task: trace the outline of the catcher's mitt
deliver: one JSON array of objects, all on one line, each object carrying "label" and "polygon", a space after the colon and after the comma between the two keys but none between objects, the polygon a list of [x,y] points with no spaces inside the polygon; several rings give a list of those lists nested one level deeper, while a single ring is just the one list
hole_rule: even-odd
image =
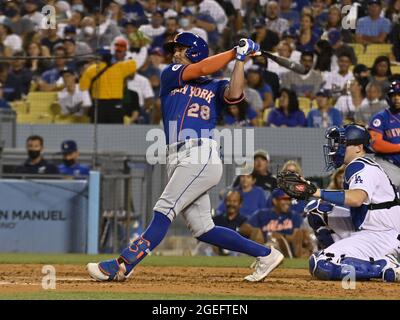
[{"label": "catcher's mitt", "polygon": [[313,184],[311,182],[307,181],[298,174],[294,172],[286,171],[282,172],[278,172],[277,181],[278,187],[291,197],[300,200],[307,200],[311,196],[317,191],[317,187]]}]

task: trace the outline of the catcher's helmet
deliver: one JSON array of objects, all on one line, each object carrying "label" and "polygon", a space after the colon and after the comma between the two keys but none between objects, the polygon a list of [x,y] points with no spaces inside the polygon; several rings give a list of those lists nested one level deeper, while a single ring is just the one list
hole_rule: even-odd
[{"label": "catcher's helmet", "polygon": [[174,49],[176,45],[179,45],[187,47],[186,56],[191,62],[195,63],[200,61],[208,57],[209,51],[207,43],[199,36],[189,32],[181,32],[176,35],[173,41],[165,43],[163,47],[165,51],[170,53],[174,53]]},{"label": "catcher's helmet", "polygon": [[394,108],[394,105],[392,101],[392,96],[396,94],[400,94],[400,80],[396,80],[391,83],[391,84],[387,94],[387,101],[388,105],[392,108]]},{"label": "catcher's helmet", "polygon": [[363,145],[366,152],[371,153],[372,151],[369,146],[370,146],[370,135],[367,129],[360,125],[354,124],[350,124],[343,127],[335,126],[328,128],[325,135],[326,139],[328,139],[328,143],[323,146],[324,153],[327,170],[338,168],[343,164],[345,155],[346,147],[350,145]]}]

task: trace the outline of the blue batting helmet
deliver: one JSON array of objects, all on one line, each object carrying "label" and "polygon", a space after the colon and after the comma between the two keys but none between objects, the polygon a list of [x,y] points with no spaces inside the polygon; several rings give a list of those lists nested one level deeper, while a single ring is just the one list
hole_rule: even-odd
[{"label": "blue batting helmet", "polygon": [[390,107],[393,108],[394,108],[394,105],[392,101],[392,96],[396,94],[400,94],[400,80],[396,80],[391,83],[391,84],[387,94],[387,101]]},{"label": "blue batting helmet", "polygon": [[367,128],[360,125],[354,124],[350,124],[343,127],[335,126],[328,128],[325,135],[326,139],[328,139],[328,143],[323,146],[324,153],[326,166],[326,169],[329,170],[340,167],[344,163],[344,159],[347,146],[352,145],[363,145],[365,151],[369,153],[373,151],[369,148],[370,142],[370,135]]},{"label": "blue batting helmet", "polygon": [[200,61],[208,57],[209,51],[207,43],[200,37],[192,33],[188,32],[181,32],[176,35],[173,41],[165,43],[163,47],[165,51],[170,53],[174,53],[174,49],[176,45],[180,45],[188,48],[186,52],[186,56],[191,62],[195,63]]}]

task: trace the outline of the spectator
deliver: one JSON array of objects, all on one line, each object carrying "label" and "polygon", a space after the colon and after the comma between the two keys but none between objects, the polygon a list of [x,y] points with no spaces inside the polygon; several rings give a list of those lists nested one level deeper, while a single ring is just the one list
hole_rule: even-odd
[{"label": "spectator", "polygon": [[17,100],[20,96],[20,84],[15,76],[11,73],[10,72],[10,66],[8,63],[2,62],[0,64],[0,84],[2,85],[2,89],[5,101],[11,102]]},{"label": "spectator", "polygon": [[34,31],[35,27],[34,23],[30,19],[26,17],[21,17],[20,12],[21,9],[19,5],[16,1],[7,1],[4,6],[3,14],[7,17],[6,20],[12,31],[12,33],[22,36],[29,32]]},{"label": "spectator", "polygon": [[[293,50],[292,46],[290,44],[287,40],[283,40],[278,44],[277,48],[277,52],[278,56],[286,58],[295,61],[299,61],[301,53],[296,50]],[[270,59],[268,59],[268,68],[271,73],[271,71],[278,75],[279,79],[285,73],[286,73],[290,71],[288,69],[277,64],[277,63]],[[274,95],[276,99],[277,95],[276,96]]]},{"label": "spectator", "polygon": [[28,159],[21,165],[16,168],[16,173],[35,174],[58,174],[59,172],[58,168],[54,165],[45,160],[43,156],[44,146],[44,142],[42,137],[38,135],[32,135],[27,138],[26,143],[26,147],[28,155]]},{"label": "spectator", "polygon": [[336,58],[337,58],[342,54],[347,54],[351,59],[351,64],[356,66],[357,62],[357,57],[356,57],[354,49],[350,46],[343,42],[341,32],[337,29],[330,29],[327,33],[326,37],[333,50],[333,52]]},{"label": "spectator", "polygon": [[279,101],[279,106],[272,109],[268,116],[268,119],[266,125],[273,127],[303,127],[306,125],[306,121],[304,113],[299,108],[299,104],[297,96],[295,92],[284,87],[281,91]]},{"label": "spectator", "polygon": [[67,55],[66,50],[63,46],[59,46],[54,49],[55,63],[55,67],[43,73],[42,77],[38,81],[39,91],[54,91],[59,89],[63,87],[63,82],[61,77],[60,72],[66,68],[67,64],[66,55]]},{"label": "spectator", "polygon": [[182,28],[178,29],[178,32],[184,32],[182,31],[194,33],[202,38],[207,42],[208,42],[208,37],[207,32],[203,29],[199,27],[195,26],[193,13],[188,9],[187,9],[185,10],[184,10],[179,19],[179,26]]},{"label": "spectator", "polygon": [[[287,171],[294,172],[300,175],[300,176],[304,177],[302,168],[298,162],[294,160],[287,160],[282,167],[281,171]],[[291,207],[290,209],[294,212],[300,215],[302,215],[304,211],[305,206],[307,205],[307,201],[305,200],[299,200],[292,198],[291,201]],[[268,200],[269,207],[271,207],[272,203],[270,204],[269,202],[272,201],[271,196]]]},{"label": "spectator", "polygon": [[225,111],[224,120],[224,125],[235,126],[257,126],[257,122],[256,120],[257,116],[257,112],[244,100],[243,100],[237,104],[229,105]]},{"label": "spectator", "polygon": [[139,103],[141,110],[142,119],[143,123],[150,123],[155,104],[155,96],[149,79],[138,73],[135,73],[132,79],[127,82],[127,88],[138,93],[139,99]]},{"label": "spectator", "polygon": [[346,167],[342,166],[334,171],[330,178],[330,181],[327,187],[327,190],[339,190],[343,189],[344,176],[345,168]]},{"label": "spectator", "polygon": [[314,0],[312,1],[312,5],[311,7],[316,26],[321,27],[323,27],[326,23],[328,19],[328,11],[324,0]]},{"label": "spectator", "polygon": [[61,115],[71,115],[80,117],[88,114],[88,108],[90,108],[92,104],[88,91],[81,91],[79,88],[79,84],[77,84],[77,78],[74,71],[71,69],[66,68],[60,72],[61,77],[62,76],[65,87],[63,90],[57,93],[58,97],[58,102],[61,108]]},{"label": "spectator", "polygon": [[[215,225],[231,229],[236,231],[247,238],[248,238],[259,243],[264,243],[264,238],[262,233],[260,229],[252,227],[247,221],[247,218],[240,213],[240,209],[242,204],[242,197],[239,191],[229,191],[226,196],[225,203],[226,211],[222,212],[218,215],[216,215],[213,219]],[[220,252],[223,250],[219,250]]]},{"label": "spectator", "polygon": [[275,189],[272,193],[272,208],[258,211],[249,218],[249,223],[254,227],[260,228],[263,233],[265,241],[276,239],[278,242],[280,251],[287,257],[308,257],[312,252],[311,243],[308,232],[305,230],[300,229],[303,223],[303,218],[290,210],[291,200],[281,189]]},{"label": "spectator", "polygon": [[177,17],[178,15],[174,7],[175,6],[175,2],[171,0],[160,0],[158,4],[160,9],[163,11],[165,20],[166,19],[168,19],[172,17]]},{"label": "spectator", "polygon": [[336,103],[335,108],[339,111],[344,122],[346,124],[355,122],[355,114],[359,109],[365,97],[365,93],[360,79],[356,78],[351,81],[347,86],[347,94],[340,96]]},{"label": "spectator", "polygon": [[321,87],[322,83],[322,77],[320,73],[312,69],[314,61],[313,54],[312,52],[302,52],[300,62],[303,65],[307,73],[306,75],[300,75],[292,71],[291,71],[282,75],[282,87],[290,89],[295,91],[298,96],[303,96],[312,99]]},{"label": "spectator", "polygon": [[91,47],[87,44],[81,41],[76,40],[77,36],[76,32],[76,28],[72,26],[68,26],[64,28],[64,34],[63,43],[66,49],[69,56],[78,55],[75,59],[80,60],[84,58],[78,56],[80,55],[84,55],[92,53],[92,51]]},{"label": "spectator", "polygon": [[247,83],[249,87],[254,89],[258,92],[260,96],[263,101],[263,110],[267,109],[272,105],[273,101],[273,93],[271,87],[265,83],[263,77],[261,68],[257,65],[253,65],[247,70],[246,75]]},{"label": "spectator", "polygon": [[25,67],[26,61],[24,58],[24,54],[21,50],[20,52],[15,52],[13,56],[16,59],[12,61],[10,73],[14,76],[16,80],[19,85],[19,87],[16,93],[15,98],[18,100],[27,95],[30,89],[32,78],[32,73],[29,69]]},{"label": "spectator", "polygon": [[[94,17],[87,16],[82,19],[81,26],[82,31],[79,34],[76,39],[76,41],[83,42],[90,46],[91,50],[94,52],[100,47],[110,46],[113,39],[120,35],[118,27],[113,23],[108,23],[103,15],[99,15],[95,21]],[[96,23],[96,20],[101,24],[98,27]],[[96,32],[96,28],[98,28],[99,32]]]},{"label": "spectator", "polygon": [[293,2],[292,0],[279,0],[280,12],[280,17],[285,19],[289,21],[290,25],[297,24],[300,20],[300,16],[298,11],[294,10],[292,10]]},{"label": "spectator", "polygon": [[307,127],[327,128],[331,126],[342,126],[342,119],[341,115],[339,111],[333,107],[330,101],[330,96],[327,90],[320,90],[316,96],[317,108],[309,111],[307,118]]},{"label": "spectator", "polygon": [[289,21],[283,18],[279,17],[280,13],[279,10],[279,6],[277,1],[269,1],[266,6],[266,27],[270,30],[276,32],[280,37],[289,27]]},{"label": "spectator", "polygon": [[261,69],[262,76],[265,83],[266,84],[271,88],[273,97],[272,95],[273,100],[274,100],[278,97],[280,88],[280,79],[278,75],[274,72],[269,70],[270,69],[269,65],[272,60],[268,59],[264,59],[263,57],[259,56],[253,58],[254,64],[259,66]]},{"label": "spectator", "polygon": [[274,51],[274,48],[278,45],[279,41],[279,36],[276,32],[269,30],[266,26],[265,19],[263,18],[259,18],[255,20],[254,24],[255,32],[251,35],[251,39],[260,44],[261,49],[263,50],[270,51]]},{"label": "spectator", "polygon": [[80,154],[78,150],[77,143],[73,140],[67,140],[62,142],[61,147],[61,152],[63,156],[63,163],[58,166],[59,173],[63,175],[71,176],[77,178],[84,176],[89,176],[90,169],[87,165],[83,165],[78,162]]},{"label": "spectator", "polygon": [[389,80],[392,75],[389,58],[385,56],[378,56],[375,60],[371,70],[370,82],[375,82],[380,85],[382,94],[380,99],[384,99],[389,88],[391,83]]},{"label": "spectator", "polygon": [[11,52],[16,52],[21,50],[22,48],[22,40],[20,36],[12,32],[10,25],[6,20],[2,20],[4,21],[0,23],[0,37],[1,43],[3,43],[5,47],[11,49]]},{"label": "spectator", "polygon": [[382,9],[381,0],[368,0],[368,16],[362,18],[358,20],[355,38],[356,42],[365,45],[377,43],[385,43],[388,35],[391,29],[391,22],[387,18],[381,17],[381,13]]},{"label": "spectator", "polygon": [[0,84],[0,110],[4,110],[9,109],[10,111],[11,107],[10,104],[4,99],[3,88],[1,82]]},{"label": "spectator", "polygon": [[[240,214],[246,217],[250,217],[255,211],[265,208],[267,204],[265,194],[262,188],[255,185],[256,181],[256,177],[253,173],[249,175],[241,175],[239,178],[239,185],[235,190],[239,191],[243,199],[242,204],[240,210]],[[225,201],[222,201],[216,210],[217,214],[219,214],[226,211],[226,206]]]},{"label": "spectator", "polygon": [[123,13],[121,5],[115,1],[111,1],[106,8],[107,18],[109,19],[117,25],[118,25],[119,21],[123,18]]},{"label": "spectator", "polygon": [[339,69],[336,71],[332,71],[325,74],[324,79],[325,83],[323,88],[329,90],[335,100],[340,96],[345,93],[346,84],[350,81],[354,79],[354,74],[350,71],[351,61],[351,56],[343,52],[338,58],[338,63]]},{"label": "spectator", "polygon": [[124,124],[134,124],[139,123],[139,118],[141,113],[141,109],[139,103],[139,97],[137,92],[125,88],[124,93],[122,104],[124,110],[126,110],[126,116],[124,119]]},{"label": "spectator", "polygon": [[368,67],[363,64],[357,64],[353,69],[353,73],[355,78],[360,80],[364,85],[365,82],[365,84],[364,88],[369,81],[370,73]]},{"label": "spectator", "polygon": [[328,13],[327,22],[324,28],[326,34],[327,33],[333,29],[338,31],[340,35],[340,38],[346,43],[352,43],[353,41],[353,35],[351,31],[352,30],[342,28],[342,19],[341,7],[338,5],[333,5],[329,7]]},{"label": "spectator", "polygon": [[314,19],[312,15],[308,14],[302,14],[299,28],[300,29],[296,30],[297,34],[296,46],[297,50],[302,52],[305,51],[310,51],[314,50],[314,47],[320,37],[320,33],[319,35],[314,28]]},{"label": "spectator", "polygon": [[[270,165],[270,157],[267,151],[261,149],[257,149],[254,154],[254,167],[253,174],[256,179],[255,186],[261,187],[264,191],[267,199],[273,189],[277,187],[277,181],[275,176],[271,173],[269,169]],[[238,187],[240,178],[238,176],[233,183],[233,187]]]},{"label": "spectator", "polygon": [[365,125],[367,125],[372,115],[388,107],[386,100],[381,99],[382,93],[380,84],[375,82],[370,82],[366,87],[366,97],[363,101],[359,109],[355,113],[354,117],[356,122]]},{"label": "spectator", "polygon": [[[35,80],[40,77],[43,73],[51,68],[51,63],[50,59],[27,59],[25,65],[32,73],[32,75]],[[31,42],[28,46],[26,52],[27,52],[27,56],[32,57],[46,57],[50,56],[50,54],[47,46],[43,46],[37,42]]]},{"label": "spectator", "polygon": [[124,93],[125,79],[136,72],[136,65],[135,61],[131,60],[113,63],[111,61],[112,57],[111,52],[108,48],[103,48],[97,52],[101,55],[101,61],[95,63],[89,66],[83,73],[80,79],[80,91],[89,91],[93,101],[97,100],[98,110],[98,123],[122,123],[126,112],[122,107],[122,101]]},{"label": "spectator", "polygon": [[143,64],[147,58],[147,46],[151,43],[151,39],[144,35],[139,29],[139,21],[133,20],[127,20],[122,23],[125,37],[127,38],[129,42],[130,52],[129,56],[136,61],[138,70]]},{"label": "spectator", "polygon": [[26,13],[23,17],[23,18],[27,18],[31,20],[32,21],[34,25],[36,30],[41,29],[42,25],[42,20],[43,22],[44,17],[42,13],[40,13],[40,7],[39,9],[40,4],[39,0],[25,0],[24,3],[24,9]]},{"label": "spectator", "polygon": [[128,56],[128,51],[129,47],[128,42],[127,40],[121,37],[117,37],[113,43],[113,52],[112,50],[114,61],[117,62],[127,60]]},{"label": "spectator", "polygon": [[320,72],[323,80],[329,75],[332,70],[337,70],[337,63],[335,66],[333,63],[333,50],[331,46],[327,40],[320,39],[316,44],[315,47],[315,52],[317,57],[316,62],[314,68],[315,70]]},{"label": "spectator", "polygon": [[49,52],[54,52],[54,47],[58,44],[62,42],[62,40],[59,36],[58,33],[58,29],[41,29],[41,35],[42,33],[41,40],[41,45],[45,46],[48,48]]},{"label": "spectator", "polygon": [[135,20],[144,19],[145,15],[143,7],[140,1],[134,0],[127,0],[125,4],[122,6],[122,10],[124,14],[124,18],[127,20]]},{"label": "spectator", "polygon": [[259,117],[262,114],[263,110],[263,102],[260,95],[259,94],[255,89],[251,88],[247,85],[247,81],[245,81],[245,85],[244,92],[245,100],[256,112]]},{"label": "spectator", "polygon": [[144,24],[139,27],[139,31],[141,32],[147,37],[152,40],[156,37],[162,35],[165,31],[166,29],[164,25],[163,11],[158,10],[154,12],[153,12],[151,16],[151,20],[150,24]]},{"label": "spectator", "polygon": [[224,10],[218,2],[214,0],[201,0],[203,1],[199,1],[198,12],[201,16],[203,14],[207,14],[211,16],[212,18],[216,23],[218,33],[222,34],[228,22],[228,19],[226,14]]},{"label": "spectator", "polygon": [[152,47],[161,47],[167,42],[173,41],[175,36],[178,34],[178,28],[179,26],[178,21],[176,17],[171,17],[166,19],[165,24],[165,32],[162,34],[153,38]]},{"label": "spectator", "polygon": [[390,0],[384,14],[385,18],[386,18],[390,21],[391,21],[395,24],[399,23],[400,21],[400,1],[398,0]]}]

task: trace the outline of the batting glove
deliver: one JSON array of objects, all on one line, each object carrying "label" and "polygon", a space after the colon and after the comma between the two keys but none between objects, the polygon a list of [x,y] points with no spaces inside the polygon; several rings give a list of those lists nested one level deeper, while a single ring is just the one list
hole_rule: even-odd
[{"label": "batting glove", "polygon": [[239,40],[239,45],[235,47],[236,53],[236,59],[241,61],[245,61],[246,56],[256,52],[260,50],[260,45],[252,40],[250,39],[243,38]]}]

